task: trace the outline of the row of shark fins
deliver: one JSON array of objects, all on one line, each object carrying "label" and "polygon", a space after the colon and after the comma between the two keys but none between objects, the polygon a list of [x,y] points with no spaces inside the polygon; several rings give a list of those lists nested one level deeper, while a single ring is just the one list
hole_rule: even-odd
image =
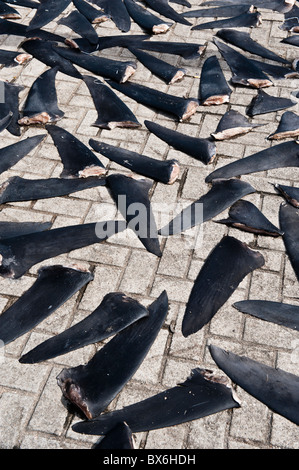
[{"label": "row of shark fins", "polygon": [[[125,436],[124,446],[133,447],[132,433],[178,424],[240,405],[231,388],[207,370],[194,369],[185,382],[142,401],[118,410],[103,413],[141,364],[163,325],[168,311],[168,299],[165,291],[147,308],[120,292],[106,294],[97,309],[82,321],[24,354],[19,361],[23,363],[39,362],[113,336],[86,365],[63,370],[57,378],[63,394],[82,411],[86,420],[72,426],[76,432],[106,436],[97,446],[106,448],[115,445],[115,438],[108,442],[114,431]],[[229,207],[229,218],[217,222],[262,235],[281,236],[298,279],[299,275],[299,261],[294,240],[298,239],[298,189],[275,184],[276,190],[288,200],[280,206],[280,228],[275,227],[253,204],[240,198],[255,191],[252,186],[235,177],[258,171],[298,165],[297,143],[292,141],[280,144],[215,170],[205,180],[213,185],[209,191],[160,230],[154,230],[157,235],[172,235],[211,219]],[[105,176],[106,170],[94,153],[68,132],[52,124],[46,127],[58,150],[63,166],[61,177],[34,181],[16,177],[11,178],[1,187],[1,203],[59,196],[90,187],[107,185],[116,204],[120,194],[126,194],[128,204],[141,201],[148,209],[147,224],[152,223],[153,217],[148,194],[153,183],[118,174]],[[51,224],[1,224],[1,275],[18,278],[34,265],[44,260],[86,245],[100,242],[130,226],[131,220],[125,210],[126,222],[114,221],[48,230]],[[246,275],[264,264],[263,256],[233,237],[225,236],[210,253],[196,279],[187,304],[182,324],[182,333],[186,337],[200,330],[224,304]],[[40,268],[36,283],[0,316],[1,337],[5,345],[28,332],[93,279],[93,274],[80,268],[56,266]],[[231,379],[273,410],[298,424],[298,377],[209,345],[209,350],[214,361]],[[207,164],[212,163],[216,153],[214,141],[222,134],[233,138],[235,127],[247,132],[255,126],[231,109],[221,120],[211,139],[192,138],[145,120],[146,127],[171,146]],[[37,80],[28,96],[23,117],[14,121],[11,109],[3,114],[2,127],[18,134],[18,126],[56,121],[64,115],[57,107],[55,86],[51,86],[48,100],[42,87],[54,83],[56,72],[64,66],[55,64],[45,73],[47,81]],[[167,184],[173,183],[179,175],[178,161],[160,161],[91,139],[89,143],[93,150],[145,177]],[[262,301],[243,301],[233,304],[239,311],[298,330],[298,306]],[[1,172],[5,171],[42,142],[45,135],[40,135],[19,142],[2,150]],[[187,101],[182,99],[178,101],[168,96],[168,106],[161,110],[168,112],[175,109],[178,120],[186,120],[198,105],[198,100]],[[199,96],[204,97],[207,82],[211,82],[211,74],[219,74],[219,62],[214,56],[204,62]],[[215,43],[233,71],[233,83],[245,83],[237,80],[241,71],[234,68],[240,59],[215,38]],[[49,49],[42,39],[25,41],[23,48],[36,57],[46,58]],[[38,10],[28,29],[29,34],[46,19],[45,8],[51,2],[43,1],[38,6],[29,0],[22,2]],[[111,89],[89,76],[83,76],[93,96],[111,93]],[[51,46],[51,50],[74,63],[81,52]],[[162,256],[157,237],[139,239],[150,252]],[[257,88],[271,85],[264,77],[250,76],[245,84]],[[38,120],[30,113],[32,96],[38,96],[38,103],[47,102],[46,108],[38,109]],[[52,20],[71,2],[54,2],[58,10],[51,10]],[[133,83],[130,95],[140,99],[147,87],[135,88]],[[139,45],[130,49],[141,62],[150,59],[141,53]],[[118,90],[124,90],[123,80],[115,81],[115,77],[107,82]],[[281,125],[294,121],[294,113],[287,112],[282,116]],[[203,220],[196,219],[196,203],[203,203]],[[208,90],[207,104],[218,104],[211,97]],[[86,69],[96,74],[97,63]],[[148,105],[153,105],[153,95],[146,98]],[[159,4],[169,8],[168,2],[147,2]],[[141,127],[136,119],[132,119],[132,126]],[[0,27],[12,28],[4,20]],[[232,91],[226,85],[225,97]],[[134,66],[131,62],[129,72],[133,72]],[[282,61],[285,70],[290,65]],[[265,92],[259,91],[259,96],[265,97]],[[298,131],[288,135],[283,136],[296,136]],[[41,45],[45,47],[38,57]],[[73,73],[69,64],[67,73]],[[256,381],[249,379],[253,373]]]}]

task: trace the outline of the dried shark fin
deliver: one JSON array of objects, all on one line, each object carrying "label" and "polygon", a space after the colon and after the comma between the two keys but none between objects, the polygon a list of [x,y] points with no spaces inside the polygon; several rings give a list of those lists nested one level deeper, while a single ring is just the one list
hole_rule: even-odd
[{"label": "dried shark fin", "polygon": [[83,78],[85,83],[88,88],[94,103],[98,115],[96,120],[93,124],[93,126],[106,129],[114,129],[115,127],[136,128],[140,127],[141,125],[134,114],[130,109],[116,94],[116,93],[98,79],[91,76],[85,75]]},{"label": "dried shark fin", "polygon": [[15,67],[26,63],[32,59],[32,56],[29,54],[12,51],[1,49],[0,52],[0,64],[4,66],[5,67]]},{"label": "dried shark fin", "polygon": [[148,130],[177,150],[178,150],[200,161],[206,165],[213,162],[216,155],[216,145],[210,139],[193,137],[177,131],[172,130],[151,121],[145,120],[144,123]]},{"label": "dried shark fin", "polygon": [[131,18],[122,0],[91,0],[91,3],[97,4],[111,19],[115,24],[118,29],[123,32],[128,32],[131,28]]},{"label": "dried shark fin", "polygon": [[227,82],[224,75],[219,62],[218,58],[215,56],[211,56],[207,59],[206,59],[202,67],[199,90],[199,98],[200,104],[206,106],[215,105],[219,105],[229,102],[232,91]]},{"label": "dried shark fin", "polygon": [[14,237],[30,233],[47,230],[52,227],[52,222],[6,222],[2,221],[0,224],[0,240]]},{"label": "dried shark fin", "polygon": [[299,331],[299,306],[278,302],[263,300],[245,300],[234,303],[233,306],[239,311],[243,313],[251,315],[262,320],[277,324],[295,330]]},{"label": "dried shark fin", "polygon": [[50,67],[57,67],[60,72],[78,79],[83,79],[79,72],[70,61],[66,59],[56,52],[54,47],[57,43],[45,40],[34,38],[25,40],[22,44],[22,48],[28,53],[38,60]]},{"label": "dried shark fin", "polygon": [[[248,11],[248,4],[242,3],[243,4],[226,5],[217,7],[197,9],[188,11],[182,13],[183,16],[187,18],[202,18],[206,17],[229,18],[239,15]],[[206,2],[202,5],[205,6]]]},{"label": "dried shark fin", "polygon": [[154,159],[138,153],[129,150],[114,146],[92,139],[90,139],[89,143],[93,149],[116,163],[129,169],[133,172],[160,182],[167,184],[173,184],[177,179],[180,173],[180,169],[178,161],[173,159],[164,161]]},{"label": "dried shark fin", "polygon": [[229,218],[215,221],[215,222],[220,223],[237,228],[244,231],[261,235],[276,237],[283,235],[283,232],[268,220],[256,206],[249,201],[243,200],[239,200],[231,206],[229,212],[228,217]]},{"label": "dried shark fin", "polygon": [[296,102],[288,98],[280,97],[275,97],[268,94],[263,90],[259,89],[257,94],[252,100],[249,105],[246,109],[246,114],[251,117],[258,115],[277,111],[285,109],[296,105]]},{"label": "dried shark fin", "polygon": [[98,35],[90,22],[85,16],[76,9],[70,12],[66,17],[62,17],[57,23],[57,24],[66,26],[78,34],[82,37],[87,39],[91,44],[98,44]]},{"label": "dried shark fin", "polygon": [[233,237],[228,236],[224,236],[220,242],[213,249],[208,256],[195,281],[187,302],[182,323],[182,335],[186,337],[197,332],[210,322],[214,316],[230,297],[243,279],[251,272],[263,266],[265,261],[261,253],[252,250],[245,244]]},{"label": "dried shark fin", "polygon": [[53,0],[43,0],[39,5],[36,10],[36,11],[27,28],[27,31],[32,31],[32,30],[41,28],[49,23],[60,15],[67,7],[71,2],[71,0],[59,0],[61,1]]},{"label": "dried shark fin", "polygon": [[86,178],[77,178],[63,179],[59,178],[37,179],[25,179],[18,176],[11,177],[0,186],[0,205],[8,202],[27,201],[59,197],[90,188],[102,186],[106,184],[104,177],[91,176]]},{"label": "dried shark fin", "polygon": [[21,19],[21,14],[14,8],[10,5],[7,4],[3,2],[1,2],[0,5],[0,18],[7,19]]},{"label": "dried shark fin", "polygon": [[60,176],[64,178],[70,178],[94,176],[98,176],[103,175],[106,171],[105,167],[95,154],[81,141],[69,132],[62,128],[55,125],[48,125],[46,128],[52,139],[61,159],[63,166],[63,170]]},{"label": "dried shark fin", "polygon": [[34,0],[3,0],[3,2],[21,6],[28,8],[38,8],[39,4],[39,2]]},{"label": "dried shark fin", "polygon": [[4,344],[8,344],[32,329],[56,310],[81,288],[94,278],[92,273],[86,270],[58,265],[41,267],[38,272],[38,276],[33,285],[10,307],[0,315],[0,337]]},{"label": "dried shark fin", "polygon": [[239,14],[239,15],[228,18],[212,21],[205,23],[200,24],[192,27],[191,30],[200,30],[220,28],[250,27],[253,28],[260,26],[262,23],[261,14],[257,11],[255,7],[250,7],[247,12]]},{"label": "dried shark fin", "polygon": [[192,60],[201,57],[207,48],[207,44],[189,43],[151,40],[152,41],[148,41],[144,40],[131,45],[139,49],[146,50],[168,54],[172,54],[181,56],[186,60]]},{"label": "dried shark fin", "polygon": [[141,432],[168,427],[198,419],[220,412],[226,409],[238,408],[240,405],[230,386],[225,383],[221,383],[210,371],[203,369],[197,368],[192,370],[190,375],[185,382],[150,397],[146,399],[120,409],[105,413],[92,420],[81,421],[72,426],[73,431],[84,434],[93,435],[105,435],[120,421],[126,421],[133,432]]},{"label": "dried shark fin", "polygon": [[[292,9],[295,2],[295,0],[256,0],[254,3],[255,6],[265,9],[268,9],[281,12],[282,13],[286,13]],[[230,5],[231,6],[235,4],[235,0],[209,0],[205,2],[206,6],[218,5],[219,6],[226,6]],[[252,0],[242,0],[242,4],[247,4],[248,6],[252,5]]]},{"label": "dried shark fin", "polygon": [[205,182],[208,183],[215,179],[224,178],[229,178],[276,168],[297,167],[299,166],[299,147],[296,141],[291,141],[287,142],[284,142],[250,155],[223,166],[215,170],[206,177]]},{"label": "dried shark fin", "polygon": [[85,16],[85,17],[90,23],[94,24],[98,24],[108,20],[109,16],[100,9],[94,7],[88,2],[84,0],[73,0],[74,5],[81,14]]},{"label": "dried shark fin", "polygon": [[191,23],[184,18],[183,15],[179,14],[174,8],[169,5],[168,0],[146,0],[146,4],[153,10],[157,12],[161,15],[172,20],[173,21],[177,23],[189,26],[191,26]]},{"label": "dried shark fin", "polygon": [[111,87],[123,93],[139,103],[152,108],[157,109],[160,111],[175,115],[179,121],[185,121],[191,117],[196,111],[198,107],[198,100],[190,98],[185,98],[169,94],[137,83],[128,82],[121,84],[107,80]]},{"label": "dried shark fin", "polygon": [[0,266],[0,275],[4,277],[15,278],[19,278],[33,266],[47,259],[52,258],[67,252],[97,243],[101,243],[111,236],[126,229],[126,222],[111,220],[102,222],[62,227],[42,232],[28,234],[2,240],[0,244],[1,265]]},{"label": "dried shark fin", "polygon": [[270,409],[298,425],[299,423],[299,378],[295,375],[278,368],[274,368],[251,359],[245,356],[239,356],[228,351],[222,349],[211,344],[209,347],[211,355],[217,365],[232,381],[238,385],[248,393],[264,404]]},{"label": "dried shark fin", "polygon": [[244,116],[238,111],[231,109],[223,114],[219,122],[215,131],[210,135],[216,140],[224,140],[248,133],[254,128],[262,126],[264,124],[256,124],[252,123]]},{"label": "dried shark fin", "polygon": [[255,190],[249,183],[236,179],[220,180],[213,181],[213,186],[200,198],[185,208],[171,221],[157,232],[164,236],[174,235],[207,221],[211,219],[223,211],[245,195],[255,192]]},{"label": "dried shark fin", "polygon": [[18,123],[19,113],[19,96],[20,92],[24,89],[24,87],[6,82],[0,82],[1,86],[3,86],[4,96],[0,103],[0,119],[6,119],[10,112],[12,114],[11,118],[6,128],[9,133],[16,136],[21,136],[21,129]]},{"label": "dried shark fin", "polygon": [[129,14],[134,21],[142,28],[150,34],[156,34],[165,33],[169,30],[173,23],[170,23],[165,21],[153,14],[147,9],[142,6],[133,0],[124,0],[124,3],[127,9]]},{"label": "dried shark fin", "polygon": [[270,50],[261,45],[256,41],[251,38],[249,33],[241,31],[236,30],[232,30],[220,29],[216,34],[216,36],[229,43],[245,51],[258,56],[274,61],[282,63],[287,65],[291,65],[289,61]]},{"label": "dried shark fin", "polygon": [[287,254],[296,276],[299,281],[299,212],[297,208],[287,202],[284,202],[280,204],[279,215],[280,228],[284,232],[283,239],[286,251]]},{"label": "dried shark fin", "polygon": [[285,111],[282,115],[278,126],[274,132],[270,134],[267,138],[269,140],[278,140],[286,138],[297,138],[299,135],[299,117],[296,113],[289,111]]},{"label": "dried shark fin", "polygon": [[268,87],[273,85],[273,83],[265,73],[251,62],[247,57],[237,51],[226,44],[221,42],[216,38],[214,36],[213,41],[215,45],[216,45],[224,59],[227,63],[232,73],[232,77],[231,79],[232,83],[259,89],[263,87]]},{"label": "dried shark fin", "polygon": [[123,422],[119,422],[97,443],[93,447],[93,449],[135,449],[136,447],[134,438],[132,432],[127,423]]},{"label": "dried shark fin", "polygon": [[136,62],[132,61],[124,61],[107,58],[89,54],[73,49],[59,47],[55,47],[55,51],[63,57],[71,61],[71,62],[92,73],[103,77],[110,78],[118,82],[122,83],[128,80],[135,72],[137,67]]},{"label": "dried shark fin", "polygon": [[15,22],[0,18],[0,34],[3,34],[19,36],[27,38],[38,38],[49,41],[55,41],[60,42],[64,44],[65,38],[57,34],[41,29],[35,29],[31,31],[27,31],[27,26],[24,24]]},{"label": "dried shark fin", "polygon": [[96,343],[116,334],[142,318],[148,316],[148,310],[136,300],[127,296],[120,292],[113,292],[105,295],[98,307],[90,314],[82,320],[59,334],[54,336],[43,342],[22,356],[18,361],[22,363],[38,363],[67,353],[83,347],[90,344]]},{"label": "dried shark fin", "polygon": [[297,78],[299,75],[299,73],[291,68],[286,66],[264,62],[250,58],[249,60],[256,66],[263,71],[266,75],[270,76],[275,79],[279,80],[291,78]]},{"label": "dried shark fin", "polygon": [[289,36],[281,40],[280,42],[284,43],[298,47],[299,47],[299,36],[297,35],[291,35],[293,36]]},{"label": "dried shark fin", "polygon": [[129,51],[136,56],[139,62],[140,62],[149,70],[155,75],[164,81],[168,84],[172,84],[183,78],[186,73],[186,69],[177,67],[170,64],[161,59],[155,57],[139,49],[132,48],[128,47]]},{"label": "dried shark fin", "polygon": [[11,112],[8,113],[8,114],[1,119],[0,120],[0,132],[4,131],[9,125],[11,122],[13,117],[13,113]]},{"label": "dried shark fin", "polygon": [[[152,181],[145,179],[136,179],[130,176],[119,174],[112,174],[106,177],[107,186],[111,193],[111,195],[120,212],[127,222],[127,227],[134,231],[145,248],[151,253],[159,257],[162,256],[157,231],[155,219],[151,206],[148,193],[152,185]],[[136,211],[138,214],[136,217]]]},{"label": "dried shark fin", "polygon": [[275,189],[285,198],[285,200],[296,208],[299,208],[299,188],[285,185],[278,184],[274,184]]},{"label": "dried shark fin", "polygon": [[59,109],[58,106],[57,95],[55,81],[58,70],[58,66],[48,70],[39,76],[32,85],[27,96],[24,107],[22,111],[22,116],[18,121],[19,125],[43,124],[56,122],[64,117],[64,112]]},{"label": "dried shark fin", "polygon": [[162,327],[168,311],[168,298],[165,290],[148,308],[148,315],[142,318],[121,331],[100,349],[96,353],[87,364],[68,369],[63,369],[57,377],[57,382],[65,397],[78,406],[84,413],[88,419],[93,419],[101,413],[117,395],[138,369],[146,356]]},{"label": "dried shark fin", "polygon": [[0,174],[7,170],[16,164],[20,160],[24,157],[40,143],[44,139],[46,134],[41,134],[43,135],[38,135],[26,138],[15,143],[0,149]]}]

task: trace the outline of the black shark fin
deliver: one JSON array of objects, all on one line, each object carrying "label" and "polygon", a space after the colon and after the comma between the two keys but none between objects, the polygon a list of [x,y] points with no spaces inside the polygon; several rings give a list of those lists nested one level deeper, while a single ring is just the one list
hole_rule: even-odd
[{"label": "black shark fin", "polygon": [[82,37],[87,39],[91,44],[97,44],[99,39],[97,33],[92,25],[85,16],[76,9],[69,13],[67,17],[63,17],[56,23],[66,26]]},{"label": "black shark fin", "polygon": [[231,380],[242,388],[248,393],[263,403],[274,412],[279,414],[298,425],[299,423],[299,378],[295,375],[278,368],[274,368],[251,359],[245,356],[239,356],[215,346],[211,345],[209,347],[212,358],[223,372],[230,377]]},{"label": "black shark fin", "polygon": [[114,146],[92,139],[90,139],[89,143],[93,149],[116,163],[129,169],[133,172],[162,183],[167,184],[173,184],[179,176],[180,168],[177,160],[157,160],[135,152],[129,150]]},{"label": "black shark fin", "polygon": [[[159,243],[155,219],[152,210],[148,194],[152,184],[151,180],[143,179],[136,179],[130,176],[119,174],[112,174],[106,177],[107,186],[120,212],[125,219],[128,227],[135,232],[141,242],[148,251],[156,256],[161,257],[162,255]],[[136,217],[136,211],[138,214]]]},{"label": "black shark fin", "polygon": [[206,177],[205,182],[210,183],[212,180],[222,178],[229,178],[276,168],[297,167],[299,166],[299,147],[296,141],[291,141],[287,142],[284,142],[258,152],[223,166],[215,170]]},{"label": "black shark fin", "polygon": [[0,240],[1,240],[31,233],[47,230],[52,226],[52,222],[0,222]]},{"label": "black shark fin", "polygon": [[120,84],[107,80],[113,89],[114,88],[128,96],[139,103],[152,108],[175,115],[179,121],[184,121],[190,118],[196,111],[198,107],[198,100],[190,98],[185,98],[173,95],[136,83],[128,82]]},{"label": "black shark fin", "polygon": [[244,231],[261,235],[266,235],[274,237],[282,236],[283,232],[268,220],[256,206],[249,201],[243,200],[239,200],[231,206],[229,212],[228,217],[229,218],[215,221],[215,222],[225,224],[239,229]]},{"label": "black shark fin", "polygon": [[150,34],[156,34],[165,33],[169,30],[173,23],[169,23],[154,15],[147,9],[143,7],[133,0],[124,0],[124,3],[132,19],[143,29]]},{"label": "black shark fin", "polygon": [[258,94],[254,97],[249,105],[246,109],[246,114],[251,117],[258,115],[263,114],[269,113],[285,109],[296,105],[296,102],[288,98],[272,96],[268,94],[263,90],[259,89]]},{"label": "black shark fin", "polygon": [[41,267],[38,272],[38,277],[32,286],[10,307],[0,315],[0,337],[4,344],[8,344],[32,329],[46,318],[64,303],[83,286],[93,279],[92,273],[86,270],[58,265]]},{"label": "black shark fin", "polygon": [[261,253],[252,250],[245,244],[233,237],[228,236],[224,236],[220,242],[213,248],[200,271],[195,281],[188,300],[186,306],[182,324],[182,333],[184,337],[188,336],[195,333],[204,327],[214,316],[230,297],[243,279],[254,270],[263,266],[265,261]]},{"label": "black shark fin", "polygon": [[249,120],[238,111],[231,109],[222,116],[219,122],[215,131],[210,135],[216,140],[224,140],[248,133],[249,132],[256,127],[262,126],[264,124],[256,124],[249,122]]},{"label": "black shark fin", "polygon": [[174,22],[189,26],[191,26],[191,23],[184,18],[184,16],[176,12],[176,10],[169,5],[168,0],[146,0],[146,4],[153,10],[157,12],[161,15],[174,21]]},{"label": "black shark fin", "polygon": [[256,11],[256,7],[250,7],[247,12],[239,14],[239,15],[228,18],[212,21],[206,23],[202,23],[198,25],[192,27],[191,30],[201,30],[221,28],[249,27],[254,28],[260,26],[262,23],[261,16],[260,12]]},{"label": "black shark fin", "polygon": [[55,125],[48,125],[47,130],[50,135],[59,154],[63,165],[63,170],[60,176],[64,178],[71,178],[103,175],[106,171],[104,166],[95,154],[81,141],[69,132],[62,128]]},{"label": "black shark fin", "polygon": [[172,84],[183,78],[186,73],[186,69],[174,66],[139,49],[132,48],[128,48],[132,54],[134,54],[139,61],[149,70],[156,76],[163,80],[168,84]]},{"label": "black shark fin", "polygon": [[28,53],[38,60],[50,67],[57,67],[60,72],[78,79],[82,79],[81,75],[71,62],[60,55],[55,51],[54,47],[56,43],[41,39],[36,38],[25,40],[22,44],[22,48]]},{"label": "black shark fin", "polygon": [[44,361],[67,353],[90,344],[96,343],[116,334],[125,328],[142,318],[148,316],[148,310],[136,300],[131,298],[120,292],[114,292],[105,295],[102,301],[94,311],[82,320],[59,334],[52,337],[37,346],[22,356],[18,361],[22,363],[35,363]]},{"label": "black shark fin", "polygon": [[270,134],[267,138],[269,140],[278,140],[288,138],[297,138],[299,135],[299,117],[296,113],[289,111],[285,111],[282,115],[278,126],[274,132]]},{"label": "black shark fin", "polygon": [[293,329],[299,331],[299,306],[278,302],[262,300],[245,300],[234,303],[233,306],[239,311],[243,313],[251,315],[262,320],[277,324],[285,327]]},{"label": "black shark fin", "polygon": [[59,0],[61,1],[53,0],[43,0],[39,5],[36,10],[36,11],[27,28],[27,31],[32,31],[32,30],[41,28],[49,23],[62,13],[67,7],[71,2],[71,0]]},{"label": "black shark fin", "polygon": [[214,37],[213,41],[219,50],[224,59],[227,63],[232,73],[232,77],[231,79],[232,83],[259,89],[264,87],[268,87],[273,85],[273,83],[263,71],[257,67],[246,57],[242,54],[237,51],[226,44],[221,42]]},{"label": "black shark fin", "polygon": [[236,30],[232,30],[220,29],[216,34],[216,36],[229,43],[245,51],[258,56],[274,61],[282,63],[287,65],[291,65],[290,62],[286,59],[277,55],[277,54],[261,45],[256,41],[251,38],[249,33],[241,31]]},{"label": "black shark fin", "polygon": [[89,54],[73,49],[59,47],[54,48],[59,54],[73,63],[94,74],[103,77],[109,78],[118,82],[122,83],[126,81],[135,73],[137,66],[135,61],[124,61],[107,58]]},{"label": "black shark fin", "polygon": [[296,208],[299,208],[299,188],[285,185],[278,184],[274,184],[275,189],[285,198],[285,200]]},{"label": "black shark fin", "polygon": [[100,349],[87,364],[68,369],[63,369],[57,377],[57,382],[65,397],[78,406],[84,413],[88,419],[92,419],[99,415],[117,395],[137,370],[149,351],[163,324],[168,311],[168,298],[165,290],[148,308],[148,315],[121,331]]},{"label": "black shark fin", "polygon": [[93,7],[88,1],[82,0],[73,0],[74,5],[81,14],[85,16],[85,17],[90,23],[94,24],[98,24],[108,20],[109,16],[100,9]]},{"label": "black shark fin", "polygon": [[203,369],[197,368],[192,370],[190,375],[185,382],[181,383],[174,387],[166,390],[141,401],[125,407],[121,409],[105,413],[94,419],[78,422],[72,426],[73,431],[84,434],[93,435],[106,435],[119,421],[126,421],[133,433],[168,427],[198,419],[217,413],[226,409],[237,408],[240,406],[239,402],[228,383],[221,383],[214,374],[210,371]]},{"label": "black shark fin", "polygon": [[209,139],[204,138],[200,138],[189,136],[177,131],[172,130],[160,125],[145,119],[144,123],[148,130],[167,143],[174,148],[200,161],[206,165],[212,163],[215,158],[216,154],[216,145]]},{"label": "black shark fin", "polygon": [[218,58],[215,56],[211,56],[207,59],[206,59],[202,67],[199,89],[199,100],[201,105],[205,106],[216,105],[220,105],[229,102],[232,91],[227,82],[220,66]]},{"label": "black shark fin", "polygon": [[116,94],[116,93],[98,79],[87,75],[83,77],[85,83],[88,88],[94,103],[98,115],[96,120],[93,124],[93,126],[106,129],[114,129],[115,127],[136,128],[141,127],[141,124],[130,109]]},{"label": "black shark fin", "polygon": [[0,275],[4,277],[15,278],[19,278],[29,270],[32,266],[45,260],[73,250],[77,249],[97,243],[101,243],[111,236],[126,229],[126,222],[111,220],[102,222],[62,227],[46,231],[28,234],[2,240],[0,244],[1,263],[0,266]]},{"label": "black shark fin", "polygon": [[22,116],[18,121],[19,125],[43,124],[56,122],[64,117],[64,112],[59,109],[58,106],[55,79],[59,68],[55,67],[48,70],[37,78],[32,85],[27,96],[24,107],[22,111]]},{"label": "black shark fin", "polygon": [[6,128],[12,135],[19,136],[21,135],[21,129],[18,123],[19,113],[19,94],[24,88],[23,86],[17,85],[7,82],[0,82],[4,95],[0,102],[0,119],[6,119],[10,112],[12,114],[11,118]]},{"label": "black shark fin", "polygon": [[236,179],[217,179],[213,184],[212,188],[205,194],[196,201],[185,208],[171,221],[157,232],[164,236],[174,235],[200,224],[210,220],[242,197],[251,193],[255,192],[255,190],[249,183]]},{"label": "black shark fin", "polygon": [[91,449],[135,449],[136,447],[135,441],[132,432],[127,423],[123,422],[119,422],[97,443]]},{"label": "black shark fin", "polygon": [[280,206],[279,213],[279,221],[281,230],[284,232],[283,239],[286,251],[287,254],[296,276],[299,281],[299,215],[299,211],[292,205],[286,202],[282,202]]},{"label": "black shark fin", "polygon": [[24,157],[32,150],[44,139],[46,134],[41,134],[43,135],[38,135],[21,140],[17,142],[6,147],[0,149],[0,174],[7,170],[13,166],[21,159]]},{"label": "black shark fin", "polygon": [[27,201],[51,198],[67,195],[75,192],[82,191],[86,189],[105,185],[106,183],[104,177],[91,176],[86,178],[77,178],[63,179],[59,178],[39,179],[25,179],[18,176],[13,176],[3,183],[0,187],[0,205],[8,202]]}]

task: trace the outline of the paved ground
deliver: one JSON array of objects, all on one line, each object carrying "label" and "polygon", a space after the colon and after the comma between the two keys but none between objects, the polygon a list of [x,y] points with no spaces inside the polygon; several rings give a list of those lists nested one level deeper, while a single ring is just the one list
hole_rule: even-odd
[{"label": "paved ground", "polygon": [[[298,333],[245,315],[232,308],[233,301],[257,298],[298,303],[298,284],[280,239],[252,235],[211,222],[203,224],[201,242],[194,247],[192,229],[181,236],[160,239],[164,255],[160,259],[147,252],[133,235],[113,236],[108,242],[72,252],[40,264],[73,263],[79,262],[94,271],[94,280],[32,331],[6,346],[0,368],[0,448],[43,449],[89,449],[98,438],[76,434],[70,426],[79,419],[67,411],[56,377],[63,368],[85,363],[100,345],[92,345],[44,363],[33,365],[19,364],[20,354],[89,314],[108,292],[120,290],[148,305],[166,288],[171,306],[166,321],[144,363],[109,408],[117,408],[133,403],[185,380],[193,367],[207,367],[220,374],[206,347],[211,343],[294,373],[298,373]],[[181,165],[180,179],[172,186],[153,184],[152,199],[159,226],[159,203],[187,205],[209,190],[204,180],[213,168],[271,146],[266,137],[276,128],[281,112],[258,116],[254,121],[266,124],[246,135],[217,145],[217,161],[208,167],[173,149],[149,133],[143,125],[139,130],[119,129],[101,131],[91,126],[97,114],[85,84],[60,73],[56,77],[59,105],[66,115],[58,124],[70,131],[85,143],[92,137],[160,159],[177,158]],[[299,448],[298,426],[276,414],[237,386],[237,392],[242,404],[240,408],[215,414],[206,418],[165,429],[136,434],[137,447],[149,449],[246,449]],[[196,276],[210,251],[224,234],[229,234],[245,242],[262,253],[266,261],[264,266],[245,278],[230,298],[207,326],[187,339],[181,335],[181,324],[184,308]],[[113,202],[105,187],[58,198],[21,203],[4,204],[1,209],[1,221],[53,221],[53,228],[104,219],[115,210]],[[245,198],[255,203],[274,224],[278,225],[278,209],[282,201],[270,183],[299,184],[299,171],[291,168],[258,173],[241,178],[254,186],[257,192]],[[181,123],[121,96],[141,121],[149,119],[195,136],[208,137],[229,105],[199,109],[189,122]],[[14,174],[34,179],[58,176],[62,166],[56,150],[49,136],[42,144],[11,169],[1,175],[1,182]],[[177,57],[164,55],[165,60],[185,66],[189,74],[180,82],[169,87],[139,64],[132,80],[181,96],[197,97],[202,59],[187,61]],[[278,29],[283,14],[262,10],[263,24],[251,31],[251,37],[283,56],[294,59],[298,53],[296,49],[279,41],[288,34]],[[34,58],[28,65],[0,69],[0,79],[23,85],[21,107],[32,83],[47,67]],[[0,308],[4,310],[32,285],[40,265],[36,265],[19,280],[2,279],[0,285]],[[213,37],[213,31],[191,31],[190,27],[177,24],[161,40],[205,43]],[[234,87],[229,106],[244,113],[256,90]],[[291,92],[298,89],[298,78],[275,82],[275,86],[267,90],[271,95],[289,97]],[[21,37],[1,36],[1,47],[14,50],[21,42]],[[99,35],[120,34],[111,20],[96,28]],[[213,44],[209,41],[205,57],[217,53],[228,80],[231,73]],[[60,26],[54,21],[44,28],[69,37],[73,36],[68,28]],[[132,57],[126,50],[116,48],[105,51],[104,55],[123,58]],[[1,147],[15,142],[17,138],[5,131],[1,135]],[[33,13],[29,9],[18,7],[24,24],[28,24]],[[24,137],[45,132],[42,128],[24,129]],[[125,172],[123,168],[110,163],[109,172]],[[133,23],[130,33],[140,33],[140,28]],[[177,11],[183,11],[181,6],[173,4]]]}]

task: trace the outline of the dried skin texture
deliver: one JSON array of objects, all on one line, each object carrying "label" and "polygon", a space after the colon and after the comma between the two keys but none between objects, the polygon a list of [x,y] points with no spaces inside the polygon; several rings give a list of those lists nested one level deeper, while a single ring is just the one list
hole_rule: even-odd
[{"label": "dried skin texture", "polygon": [[155,34],[165,33],[171,28],[165,23],[164,25],[163,23],[158,25],[153,26],[152,31]]},{"label": "dried skin texture", "polygon": [[18,123],[21,125],[42,124],[45,124],[53,121],[49,115],[48,113],[44,112],[41,113],[35,116],[31,117],[24,116],[24,117],[18,120]]},{"label": "dried skin texture", "polygon": [[196,101],[190,101],[187,106],[186,109],[186,110],[182,116],[181,120],[184,121],[188,119],[194,114],[196,113],[198,106],[198,102]]},{"label": "dried skin texture", "polygon": [[20,54],[14,59],[19,65],[20,63],[20,65],[25,63],[32,59],[33,56],[29,54],[23,53],[21,54]]},{"label": "dried skin texture", "polygon": [[230,97],[229,95],[221,95],[217,96],[212,96],[204,101],[202,104],[202,105],[207,106],[215,105],[219,105],[230,102],[229,101]]},{"label": "dried skin texture", "polygon": [[102,167],[98,166],[90,166],[92,167],[87,167],[83,170],[78,172],[80,173],[78,174],[80,178],[87,178],[93,176],[100,176],[106,173],[106,169]]}]

